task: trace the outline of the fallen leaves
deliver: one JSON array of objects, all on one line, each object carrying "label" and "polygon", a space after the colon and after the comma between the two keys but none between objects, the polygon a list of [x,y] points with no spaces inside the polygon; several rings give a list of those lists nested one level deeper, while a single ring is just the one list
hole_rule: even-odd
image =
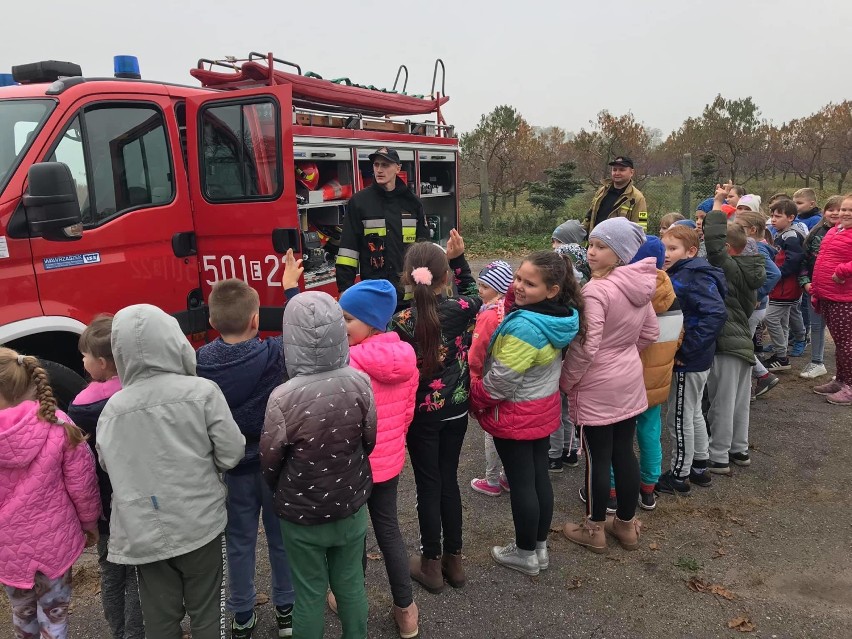
[{"label": "fallen leaves", "polygon": [[381,553],[375,552],[369,552],[366,557],[370,560],[378,561],[382,559],[382,557]]},{"label": "fallen leaves", "polygon": [[569,582],[566,586],[566,590],[573,590],[581,587],[582,581],[580,578],[575,576]]},{"label": "fallen leaves", "polygon": [[649,550],[655,551],[659,551],[660,550],[660,546],[657,542],[653,542],[649,544]]},{"label": "fallen leaves", "polygon": [[746,617],[742,616],[738,616],[728,622],[728,629],[734,629],[740,632],[752,632],[756,629],[756,625]]},{"label": "fallen leaves", "polygon": [[268,604],[270,600],[269,594],[262,593],[258,593],[256,596],[255,606],[259,606]]},{"label": "fallen leaves", "polygon": [[703,580],[697,577],[692,577],[686,582],[688,589],[694,592],[716,595],[721,597],[729,601],[733,601],[736,597],[730,590],[719,584],[709,584]]}]

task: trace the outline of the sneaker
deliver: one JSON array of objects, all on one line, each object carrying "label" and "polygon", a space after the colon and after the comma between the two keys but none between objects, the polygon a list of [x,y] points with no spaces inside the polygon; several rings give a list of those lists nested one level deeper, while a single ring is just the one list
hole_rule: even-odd
[{"label": "sneaker", "polygon": [[655,495],[653,491],[649,492],[640,491],[640,495],[638,504],[641,509],[648,511],[653,511],[656,507],[656,499]]},{"label": "sneaker", "polygon": [[757,380],[754,393],[756,397],[762,396],[777,385],[781,380],[775,375],[771,373],[767,373],[767,375],[761,378],[757,378]]},{"label": "sneaker", "polygon": [[[610,495],[609,499],[608,497],[606,512],[608,514],[615,514],[617,510],[617,500],[614,496]],[[580,500],[585,504],[587,503],[587,496],[585,487],[581,487],[578,492]]]},{"label": "sneaker", "polygon": [[708,464],[708,471],[715,474],[727,475],[731,475],[730,467],[729,463],[723,463],[719,462],[709,461]]},{"label": "sneaker", "polygon": [[293,637],[292,622],[293,605],[282,607],[276,606],[275,609],[276,620],[278,628],[278,634],[279,638]]},{"label": "sneaker", "polygon": [[485,478],[474,478],[470,483],[471,488],[476,492],[493,497],[498,497],[502,494],[502,489],[500,485],[490,485]]},{"label": "sneaker", "polygon": [[501,473],[499,477],[499,485],[502,490],[508,493],[511,492],[509,483],[507,477]]},{"label": "sneaker", "polygon": [[826,398],[828,402],[834,405],[847,406],[852,406],[852,386],[843,383],[842,389],[837,392],[827,396]]},{"label": "sneaker", "polygon": [[827,369],[823,363],[810,362],[800,374],[800,378],[810,379],[814,379],[827,374]]},{"label": "sneaker", "polygon": [[577,467],[579,463],[577,450],[573,451],[563,451],[562,461],[565,466],[570,467]]},{"label": "sneaker", "polygon": [[803,355],[805,351],[806,347],[806,340],[802,340],[800,341],[794,341],[790,352],[790,356],[799,357]]},{"label": "sneaker", "polygon": [[785,371],[791,369],[789,358],[780,358],[775,355],[773,355],[762,362],[768,371]]},{"label": "sneaker", "polygon": [[548,470],[552,473],[559,473],[563,472],[563,462],[561,458],[549,458],[549,466]]},{"label": "sneaker", "polygon": [[680,478],[675,476],[672,471],[665,471],[660,477],[655,487],[655,491],[664,494],[668,494],[686,496],[690,494],[690,486],[688,480]]},{"label": "sneaker", "polygon": [[252,617],[246,624],[242,625],[238,624],[235,619],[232,620],[231,633],[231,637],[234,639],[251,639],[252,636],[257,623],[257,614],[252,610]]},{"label": "sneaker", "polygon": [[747,466],[751,465],[751,460],[748,452],[743,452],[741,453],[730,453],[729,456],[730,461],[739,466]]},{"label": "sneaker", "polygon": [[837,392],[841,390],[843,385],[834,379],[830,382],[817,386],[812,389],[814,393],[821,395],[830,395]]},{"label": "sneaker", "polygon": [[522,556],[514,541],[503,547],[497,546],[492,547],[491,551],[491,555],[495,562],[503,566],[531,576],[537,576],[540,571],[539,561],[535,552],[530,555]]},{"label": "sneaker", "polygon": [[693,485],[706,488],[712,486],[712,478],[709,472],[706,471],[702,472],[697,472],[691,468],[689,478],[690,485]]},{"label": "sneaker", "polygon": [[536,548],[536,556],[538,560],[540,570],[545,570],[549,568],[549,554],[546,544],[544,548]]}]

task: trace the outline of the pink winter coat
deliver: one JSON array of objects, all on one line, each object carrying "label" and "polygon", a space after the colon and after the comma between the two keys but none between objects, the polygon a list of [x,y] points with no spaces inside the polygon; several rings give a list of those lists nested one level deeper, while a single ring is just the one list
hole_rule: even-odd
[{"label": "pink winter coat", "polygon": [[[84,443],[69,450],[64,427],[39,420],[37,416],[38,404],[33,401],[27,401],[0,411],[0,583],[26,590],[33,587],[36,571],[54,580],[68,570],[82,553],[85,545],[84,530],[96,530],[101,508],[94,458],[89,447]],[[71,422],[66,415],[56,412],[61,420]]]},{"label": "pink winter coat", "polygon": [[413,418],[419,377],[415,353],[411,345],[401,340],[395,331],[375,335],[350,348],[350,365],[368,375],[374,395],[377,414],[377,431],[376,446],[369,456],[374,484],[394,479],[401,472],[405,458],[405,440],[408,428]]},{"label": "pink winter coat", "polygon": [[659,326],[651,302],[656,289],[656,266],[654,258],[647,258],[633,264],[617,267],[606,278],[594,278],[581,289],[585,303],[584,318],[586,329],[585,339],[573,339],[564,360],[560,382],[560,390],[568,395],[571,419],[575,424],[583,426],[610,425],[644,412],[648,408],[647,396],[639,352],[659,338]]},{"label": "pink winter coat", "polygon": [[[821,299],[838,302],[852,302],[852,228],[841,231],[840,225],[836,225],[827,232],[821,243],[815,264],[812,281],[811,294],[817,305]],[[845,282],[837,283],[831,278],[835,274]]]}]

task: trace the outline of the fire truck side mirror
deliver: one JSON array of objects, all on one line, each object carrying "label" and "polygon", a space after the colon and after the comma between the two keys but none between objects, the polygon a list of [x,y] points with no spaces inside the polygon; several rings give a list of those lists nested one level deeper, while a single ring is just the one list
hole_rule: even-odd
[{"label": "fire truck side mirror", "polygon": [[23,198],[23,204],[26,209],[31,235],[54,241],[67,241],[82,238],[82,220],[75,182],[68,166],[60,162],[44,162],[32,165],[28,172],[29,192]]}]

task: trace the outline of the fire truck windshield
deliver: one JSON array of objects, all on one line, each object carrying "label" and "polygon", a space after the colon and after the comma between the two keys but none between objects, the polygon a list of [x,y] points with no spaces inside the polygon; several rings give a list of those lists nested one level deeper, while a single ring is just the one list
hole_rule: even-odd
[{"label": "fire truck windshield", "polygon": [[2,192],[20,160],[27,151],[47,118],[55,106],[55,101],[48,99],[38,100],[0,100],[0,194]]}]

